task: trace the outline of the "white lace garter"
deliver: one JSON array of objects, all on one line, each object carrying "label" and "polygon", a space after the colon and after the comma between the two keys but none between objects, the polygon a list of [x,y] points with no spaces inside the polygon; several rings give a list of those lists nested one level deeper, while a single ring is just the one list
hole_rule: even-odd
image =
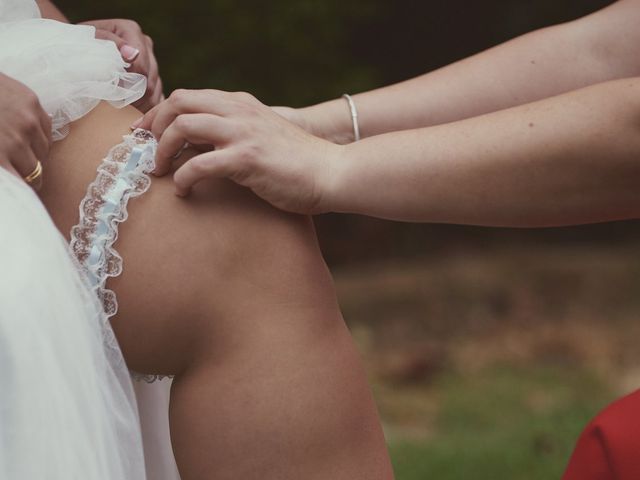
[{"label": "white lace garter", "polygon": [[[107,321],[118,312],[116,294],[105,286],[108,278],[120,276],[123,269],[123,260],[114,247],[118,234],[118,226],[128,218],[127,204],[130,199],[141,195],[149,189],[151,182],[149,174],[155,167],[156,140],[148,130],[136,129],[132,134],[124,136],[122,143],[113,147],[98,168],[96,178],[89,186],[79,208],[80,219],[78,224],[72,228],[70,247],[86,277],[93,292],[101,302]],[[144,375],[134,374],[134,378],[151,382],[161,377],[154,375]],[[106,338],[107,345],[115,344],[115,338]],[[110,328],[105,331],[113,332]]]}]

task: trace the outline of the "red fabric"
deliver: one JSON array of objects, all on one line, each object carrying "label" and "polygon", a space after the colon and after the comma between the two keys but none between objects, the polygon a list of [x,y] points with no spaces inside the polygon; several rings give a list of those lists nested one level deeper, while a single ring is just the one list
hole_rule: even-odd
[{"label": "red fabric", "polygon": [[562,480],[640,480],[640,390],[615,402],[599,414],[586,428],[580,437]]}]

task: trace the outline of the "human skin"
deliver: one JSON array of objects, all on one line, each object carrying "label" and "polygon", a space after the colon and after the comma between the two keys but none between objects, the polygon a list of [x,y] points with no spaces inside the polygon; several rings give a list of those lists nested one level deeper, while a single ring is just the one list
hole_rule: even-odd
[{"label": "human skin", "polygon": [[[605,8],[577,20],[531,32],[487,50],[416,78],[353,96],[358,110],[361,135],[367,137],[394,131],[420,128],[452,122],[539,100],[609,80],[640,76],[640,57],[637,53],[637,47],[640,43],[640,0],[620,0]],[[348,105],[343,99],[337,99],[301,109],[278,108],[279,112],[314,135],[342,144],[353,142],[353,127]]]},{"label": "human skin", "polygon": [[[176,199],[170,179],[155,179],[148,193],[129,202],[129,219],[121,225],[116,248],[124,260],[124,273],[107,284],[118,295],[119,311],[112,323],[129,367],[141,373],[175,375],[171,395],[170,417],[173,446],[182,479],[391,479],[392,473],[376,409],[358,356],[338,308],[331,279],[319,251],[310,218],[281,213],[230,182],[213,180],[202,183],[188,199]],[[115,110],[102,105],[72,127],[70,136],[54,146],[45,173],[41,198],[61,232],[66,235],[78,219],[78,206],[108,149],[121,141],[131,122],[141,114],[134,109]]]},{"label": "human skin", "polygon": [[636,187],[640,176],[640,79],[634,78],[607,82],[522,106],[439,126],[381,135],[345,146],[332,163],[331,180],[325,191],[326,208],[333,211],[359,213],[402,221],[448,223],[517,227],[545,227],[593,223],[637,218],[640,214],[640,193]]},{"label": "human skin", "polygon": [[[35,93],[21,83],[5,75],[0,72],[0,90],[2,94],[0,98],[0,167],[4,168],[20,178],[28,177],[34,170],[39,162],[45,163],[47,159],[52,140],[51,133],[51,120],[41,106]],[[33,184],[33,188],[39,188],[41,180],[37,178]]]},{"label": "human skin", "polygon": [[299,110],[276,108],[276,115],[251,97],[215,91],[179,91],[147,114],[139,123],[160,138],[159,175],[165,174],[172,156],[184,141],[217,147],[188,161],[174,176],[178,194],[186,195],[193,184],[206,177],[229,178],[253,190],[257,195],[279,208],[297,213],[356,213],[403,221],[477,224],[491,226],[544,227],[637,218],[639,211],[636,184],[638,177],[638,81],[640,58],[634,48],[640,41],[640,0],[621,0],[593,14],[568,23],[536,31],[421,77],[354,97],[364,141],[352,143],[354,130],[347,102],[342,99]]},{"label": "human skin", "polygon": [[[163,97],[163,86],[154,52],[152,39],[144,33],[138,23],[129,19],[100,19],[81,22],[78,24],[93,26],[96,30],[95,36],[99,39],[111,41],[115,43],[124,60],[131,64],[127,71],[141,74],[147,77],[147,88],[143,97],[133,105],[144,113],[159,103]],[[49,0],[35,0],[43,18],[51,19],[65,23],[69,23],[68,19],[54,3]]]},{"label": "human skin", "polygon": [[546,227],[637,218],[640,214],[640,196],[637,186],[640,179],[640,80],[635,78],[606,82],[544,100],[448,124],[381,135],[343,146],[314,137],[281,117],[250,96],[214,91],[179,91],[144,117],[142,124],[160,137],[157,172],[165,175],[173,154],[186,141],[196,144],[213,144],[217,149],[193,157],[173,175],[180,194],[187,194],[191,186],[208,177],[230,178],[281,209],[303,213],[337,212],[362,214],[395,220],[521,227]]}]

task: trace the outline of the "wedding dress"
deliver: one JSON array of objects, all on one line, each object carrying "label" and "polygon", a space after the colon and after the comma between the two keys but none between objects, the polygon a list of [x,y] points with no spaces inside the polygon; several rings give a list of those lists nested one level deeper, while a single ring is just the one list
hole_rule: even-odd
[{"label": "wedding dress", "polygon": [[[0,168],[0,479],[101,480],[145,480],[145,454],[148,478],[155,480],[174,480],[178,477],[168,440],[168,383],[138,384],[137,389],[144,433],[144,451],[137,403],[131,380],[99,295],[85,265],[74,259],[38,198],[24,183]],[[125,71],[126,64],[113,43],[95,39],[93,27],[69,25],[42,19],[34,0],[0,0],[0,71],[32,88],[52,120],[54,141],[67,135],[69,123],[84,116],[103,100],[117,107],[128,105],[141,97],[146,89],[145,77]],[[103,281],[99,291],[106,292]]]}]

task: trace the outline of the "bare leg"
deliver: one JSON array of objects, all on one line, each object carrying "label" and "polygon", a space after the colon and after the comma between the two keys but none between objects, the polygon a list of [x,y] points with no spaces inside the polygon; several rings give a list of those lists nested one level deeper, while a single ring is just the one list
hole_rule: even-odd
[{"label": "bare leg", "polygon": [[[174,449],[183,480],[200,479],[390,479],[392,475],[379,421],[360,362],[338,308],[330,277],[320,254],[310,219],[278,213],[243,190],[223,181],[201,184],[187,201],[175,198],[170,178],[157,179],[148,193],[130,203],[130,220],[121,226],[117,248],[125,260],[125,273],[110,284],[119,297],[120,311],[113,324],[128,362],[135,371],[176,375],[171,399],[171,424]],[[74,126],[71,135],[57,146],[45,174],[46,186],[41,195],[60,229],[66,234],[77,219],[77,206],[102,157],[139,114],[133,110],[116,111],[103,106]]]}]

